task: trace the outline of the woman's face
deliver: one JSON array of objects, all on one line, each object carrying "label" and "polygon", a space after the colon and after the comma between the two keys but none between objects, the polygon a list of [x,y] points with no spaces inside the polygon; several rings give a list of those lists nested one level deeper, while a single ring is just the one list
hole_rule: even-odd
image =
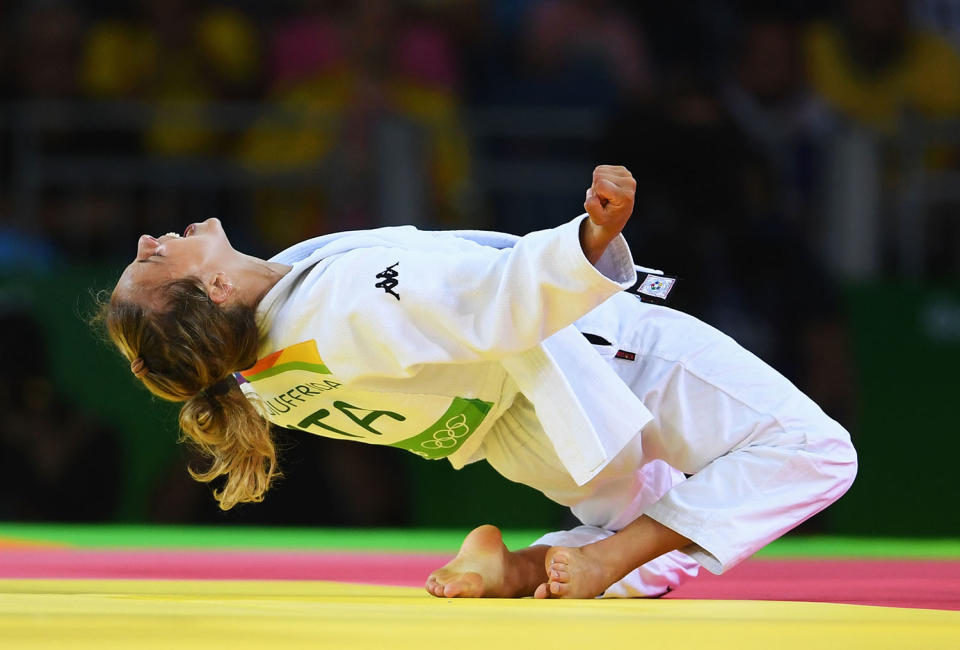
[{"label": "woman's face", "polygon": [[213,218],[206,221],[189,225],[182,236],[171,233],[157,237],[144,234],[138,240],[135,259],[123,272],[114,291],[113,296],[143,304],[154,302],[161,298],[156,290],[168,282],[188,277],[195,277],[205,284],[214,281],[216,275],[226,270],[237,253],[230,244],[219,220]]}]

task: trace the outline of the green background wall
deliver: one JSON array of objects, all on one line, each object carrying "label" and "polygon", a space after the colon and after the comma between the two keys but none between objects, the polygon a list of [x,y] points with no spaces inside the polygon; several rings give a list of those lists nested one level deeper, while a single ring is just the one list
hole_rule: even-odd
[{"label": "green background wall", "polygon": [[848,290],[847,303],[853,335],[856,365],[859,377],[860,415],[854,439],[859,455],[859,474],[849,493],[828,511],[832,530],[844,533],[898,535],[960,535],[960,482],[957,464],[960,448],[960,286],[937,287],[903,284],[881,284]]}]

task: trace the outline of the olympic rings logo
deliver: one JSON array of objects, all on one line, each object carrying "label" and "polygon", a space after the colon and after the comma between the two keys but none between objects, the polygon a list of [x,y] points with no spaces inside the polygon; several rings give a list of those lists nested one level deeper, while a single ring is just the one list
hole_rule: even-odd
[{"label": "olympic rings logo", "polygon": [[433,450],[443,448],[450,448],[457,445],[457,440],[464,437],[470,433],[470,428],[466,423],[466,415],[462,413],[447,420],[444,425],[446,428],[435,431],[431,438],[421,442],[421,447]]}]

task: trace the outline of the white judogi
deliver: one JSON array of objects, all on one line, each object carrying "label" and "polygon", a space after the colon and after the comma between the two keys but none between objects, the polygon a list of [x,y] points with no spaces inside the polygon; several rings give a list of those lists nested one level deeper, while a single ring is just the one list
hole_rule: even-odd
[{"label": "white judogi", "polygon": [[[566,475],[527,408],[509,408],[486,437],[479,451],[502,476],[535,487],[557,502],[567,505],[586,526],[548,535],[534,543],[576,546],[603,539],[644,513],[695,542],[645,565],[608,589],[606,596],[658,595],[696,572],[697,563],[719,574],[839,498],[853,482],[857,460],[847,432],[782,376],[722,333],[688,315],[663,307],[641,303],[629,294],[619,294],[577,322],[579,329],[602,336],[613,345],[597,348],[617,374],[650,409],[655,418],[591,482],[579,487]],[[614,357],[617,349],[637,353],[635,362]]]},{"label": "white judogi", "polygon": [[[407,227],[345,233],[304,242],[272,259],[295,267],[266,295],[257,311],[267,333],[257,366],[243,373],[242,387],[273,423],[331,437],[402,447],[428,458],[448,458],[456,468],[484,457],[505,477],[520,481],[571,507],[588,528],[552,535],[549,544],[578,545],[610,534],[645,513],[694,541],[689,547],[649,563],[609,589],[606,595],[653,595],[697,571],[690,557],[718,574],[839,497],[852,481],[856,461],[847,433],[786,380],[721,333],[682,313],[646,304],[621,291],[636,280],[628,248],[621,237],[613,242],[595,269],[584,257],[579,242],[579,223],[585,215],[556,229],[528,234],[502,250],[449,233],[426,233]],[[570,324],[576,321],[578,327],[612,343],[595,349]],[[619,348],[637,354],[634,360],[614,358]]]},{"label": "white judogi", "polygon": [[[329,416],[301,419],[307,402],[322,403],[309,374],[285,373],[243,373],[262,397],[287,395],[288,409],[276,401],[268,417],[279,425],[347,439],[400,446],[432,458],[447,457],[457,469],[466,463],[504,403],[498,397],[507,376],[535,404],[543,406],[539,418],[566,468],[579,484],[587,482],[653,417],[642,403],[598,357],[570,323],[635,282],[636,274],[626,242],[620,237],[613,241],[595,267],[585,259],[579,241],[580,217],[569,223],[517,239],[511,249],[495,249],[446,232],[426,233],[407,226],[320,237],[287,250],[271,259],[294,267],[262,300],[257,311],[267,331],[260,358],[282,351],[281,365],[310,363],[315,371],[324,368],[340,403],[364,408],[327,409]],[[354,427],[356,419],[373,418],[379,423],[375,430]],[[454,446],[429,449],[421,445],[432,437],[442,444],[455,440]]]}]

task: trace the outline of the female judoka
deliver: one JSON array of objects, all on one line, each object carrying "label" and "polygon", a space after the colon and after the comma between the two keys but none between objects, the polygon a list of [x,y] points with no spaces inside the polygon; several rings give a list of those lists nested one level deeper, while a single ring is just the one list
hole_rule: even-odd
[{"label": "female judoka", "polygon": [[396,446],[432,460],[446,459],[456,468],[484,459],[508,479],[529,485],[570,508],[584,526],[546,535],[528,548],[509,552],[494,526],[481,526],[468,534],[457,557],[430,575],[425,589],[439,597],[517,596],[572,597],[661,595],[704,567],[719,574],[839,498],[853,482],[857,461],[848,433],[788,381],[722,333],[683,313],[639,300],[628,288],[663,297],[670,281],[647,269],[641,283],[621,230],[632,212],[636,182],[624,167],[600,166],[595,169],[581,216],[555,228],[516,238],[476,231],[422,232],[408,226],[342,233],[306,240],[266,261],[234,251],[217,219],[188,226],[183,235],[141,236],[134,260],[124,271],[102,313],[110,337],[130,363],[131,371],[154,395],[184,403],[178,420],[185,435],[211,460],[209,466],[192,474],[202,482],[224,476],[223,488],[213,494],[224,510],[244,501],[261,501],[278,471],[271,425],[357,442]]}]

